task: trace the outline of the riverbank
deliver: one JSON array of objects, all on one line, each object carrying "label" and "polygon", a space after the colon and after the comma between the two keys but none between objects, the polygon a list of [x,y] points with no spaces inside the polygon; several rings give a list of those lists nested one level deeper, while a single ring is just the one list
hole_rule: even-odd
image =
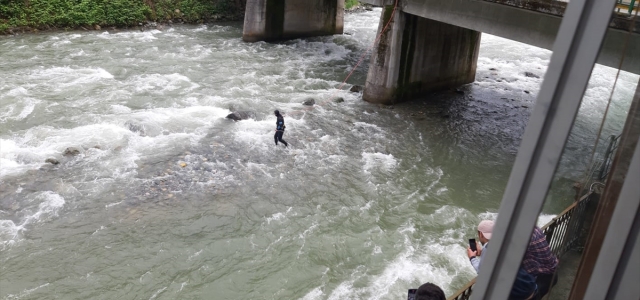
[{"label": "riverbank", "polygon": [[[7,4],[0,5],[0,35],[14,35],[44,31],[67,30],[134,30],[161,29],[174,24],[202,24],[214,22],[243,21],[246,0],[147,0],[143,1],[125,0],[91,0],[79,2],[66,0],[41,0],[23,1],[9,0]],[[356,1],[348,0],[345,4],[345,12],[350,13],[370,11],[372,6],[363,5]]]},{"label": "riverbank", "polygon": [[89,0],[80,2],[67,0],[40,0],[24,1],[10,0],[0,7],[0,34],[9,35],[55,30],[102,30],[103,28],[133,30],[162,27],[173,24],[199,24],[220,21],[238,21],[243,19],[246,0],[147,0],[143,1],[127,0]]}]

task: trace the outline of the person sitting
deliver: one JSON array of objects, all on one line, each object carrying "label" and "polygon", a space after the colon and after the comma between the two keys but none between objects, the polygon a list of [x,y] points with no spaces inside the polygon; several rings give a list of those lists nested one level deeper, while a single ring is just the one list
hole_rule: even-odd
[{"label": "person sitting", "polygon": [[[537,286],[534,275],[529,274],[524,268],[522,264],[519,269],[510,293],[509,300],[523,300],[536,299],[537,295]],[[484,250],[477,247],[477,251],[473,251],[469,246],[467,249],[468,256],[472,265],[478,274],[481,262],[485,252],[488,251],[488,245],[491,238],[494,225],[494,222],[490,220],[482,220],[478,226],[478,236],[480,243],[484,244]]]},{"label": "person sitting", "polygon": [[446,300],[445,294],[441,288],[434,284],[430,282],[423,284],[417,289],[416,293],[415,300]]}]

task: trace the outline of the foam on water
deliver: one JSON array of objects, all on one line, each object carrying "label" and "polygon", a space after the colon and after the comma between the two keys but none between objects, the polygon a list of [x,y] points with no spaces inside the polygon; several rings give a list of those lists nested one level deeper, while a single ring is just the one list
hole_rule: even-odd
[{"label": "foam on water", "polygon": [[3,250],[8,246],[12,245],[21,239],[20,234],[31,225],[36,223],[49,221],[53,218],[58,216],[58,212],[62,209],[65,203],[65,199],[58,194],[50,191],[45,191],[28,196],[29,203],[30,207],[25,208],[20,211],[22,216],[17,224],[12,220],[0,220],[0,244]]},{"label": "foam on water", "polygon": [[29,75],[27,79],[31,81],[45,83],[42,85],[54,87],[58,89],[63,88],[70,88],[77,87],[81,88],[85,84],[102,82],[106,79],[112,79],[115,77],[104,69],[99,67],[93,68],[56,67],[47,68],[41,67]]},{"label": "foam on water", "polygon": [[[446,227],[449,228],[471,228],[477,226],[477,222],[471,221],[470,223],[469,220],[474,220],[474,215],[468,210],[464,208],[450,205],[443,205],[437,209],[431,214],[425,217],[424,221],[425,220],[428,224]],[[451,234],[446,236],[452,236]]]},{"label": "foam on water", "polygon": [[176,73],[171,74],[152,74],[138,75],[134,76],[129,84],[134,87],[134,90],[139,93],[144,92],[149,92],[154,94],[163,95],[167,92],[179,89],[183,89],[185,91],[190,91],[199,87],[199,85],[193,82],[186,76]]},{"label": "foam on water", "polygon": [[19,114],[19,115],[15,117],[16,120],[20,120],[25,118],[30,115],[33,111],[38,102],[40,101],[29,99],[27,101],[26,99],[26,104],[22,110]]},{"label": "foam on water", "polygon": [[[545,225],[558,215],[552,214],[544,214],[544,213],[539,215],[536,225],[539,227],[541,227]],[[479,216],[481,220],[496,220],[498,216],[498,212],[487,212],[480,214],[480,216]]]},{"label": "foam on water", "polygon": [[[22,86],[16,87],[12,85],[8,85],[0,88],[0,121],[5,122],[10,119],[14,121],[23,119],[31,113],[39,101],[30,97],[30,94],[28,90]],[[6,92],[3,90],[9,90]]]},{"label": "foam on water", "polygon": [[281,222],[287,218],[287,214],[288,214],[292,211],[292,207],[289,207],[284,213],[282,212],[275,213],[269,217],[266,218],[267,225],[268,224],[269,224],[273,221],[277,221]]},{"label": "foam on water", "polygon": [[115,114],[130,114],[132,111],[132,109],[123,105],[116,104],[112,104],[114,105],[111,105],[112,111]]},{"label": "foam on water", "polygon": [[[110,151],[122,146],[127,145],[127,141],[135,134],[116,124],[102,123],[77,127],[69,129],[56,129],[48,127],[38,127],[30,129],[23,135],[11,140],[0,139],[0,157],[3,161],[3,167],[0,171],[0,177],[19,174],[29,170],[37,169],[44,164],[47,158],[53,158],[62,159],[62,154],[68,147],[74,147],[81,150],[85,155],[93,152],[84,152],[95,147]],[[101,155],[95,156],[85,156],[89,160],[101,160]],[[98,151],[92,154],[105,154]]]},{"label": "foam on water", "polygon": [[149,299],[150,300],[154,299],[159,295],[164,292],[167,288],[168,287],[164,287],[160,289],[155,292]]},{"label": "foam on water", "polygon": [[392,154],[374,153],[370,153],[362,152],[362,159],[364,164],[363,169],[365,173],[369,173],[373,169],[379,168],[386,171],[392,170],[398,165],[398,161]]},{"label": "foam on water", "polygon": [[27,289],[20,293],[21,294],[15,295],[11,294],[7,295],[6,299],[22,299],[29,296],[29,295],[35,291],[48,286],[50,285],[50,283],[46,283],[31,289]]},{"label": "foam on water", "polygon": [[[467,235],[475,233],[476,221],[469,222],[469,220],[495,219],[496,213],[487,212],[474,216],[466,209],[449,205],[445,205],[426,217],[421,217],[421,221],[426,223],[422,226],[448,227],[442,234],[435,236],[419,234],[413,222],[409,221],[399,228],[396,233],[401,235],[403,241],[401,250],[392,260],[387,263],[381,272],[371,274],[367,267],[358,268],[350,275],[348,279],[340,283],[332,290],[328,291],[324,283],[308,292],[302,299],[393,299],[400,295],[405,295],[408,287],[416,288],[424,282],[431,282],[443,288],[446,294],[451,294],[457,287],[450,286],[457,277],[472,278],[477,275],[466,257],[466,247]],[[555,216],[542,214],[539,221],[540,226]],[[372,255],[382,254],[383,250],[378,245],[374,245]],[[416,240],[415,235],[422,236]],[[329,297],[324,297],[327,292]],[[367,283],[363,287],[362,282]]]},{"label": "foam on water", "polygon": [[181,47],[177,53],[166,53],[162,54],[162,57],[167,58],[177,59],[183,61],[187,60],[188,61],[193,61],[198,62],[206,60],[214,53],[210,48],[206,48],[201,45],[196,45],[189,48]]},{"label": "foam on water", "polygon": [[110,207],[118,205],[123,203],[123,201],[119,201],[119,202],[110,203],[106,205],[105,204],[105,208],[110,208]]},{"label": "foam on water", "polygon": [[[459,271],[444,267],[448,264],[442,262],[456,257],[463,254],[464,250],[463,246],[445,245],[430,239],[425,242],[416,241],[413,236],[416,232],[415,225],[409,221],[396,231],[402,236],[402,249],[391,261],[387,262],[381,272],[372,274],[364,266],[353,271],[349,279],[342,282],[333,290],[329,294],[328,299],[390,299],[397,298],[396,295],[406,295],[406,287],[429,281],[441,286],[448,286],[451,280]],[[319,299],[317,288],[305,295],[305,299]],[[375,253],[383,253],[379,246],[373,248]],[[363,281],[365,285],[361,286]]]},{"label": "foam on water", "polygon": [[[493,89],[496,91],[502,91],[508,95],[513,95],[513,90],[520,91],[537,91],[542,82],[542,78],[545,74],[551,53],[551,51],[519,43],[505,43],[504,39],[484,33],[482,39],[481,50],[481,54],[478,60],[478,65],[475,84],[485,88]],[[531,73],[539,78],[526,76],[525,72]],[[531,55],[522,56],[521,53],[528,53]],[[505,87],[512,87],[506,92]]]},{"label": "foam on water", "polygon": [[558,215],[552,214],[542,214],[538,217],[537,226],[540,227],[541,227],[545,225],[555,218]]},{"label": "foam on water", "polygon": [[85,50],[81,49],[76,52],[71,54],[70,53],[70,57],[76,57],[87,56],[87,54],[83,51]]},{"label": "foam on water", "polygon": [[21,229],[21,227],[15,224],[12,220],[0,219],[0,251],[4,251],[7,248],[15,244]]},{"label": "foam on water", "polygon": [[308,300],[323,299],[321,298],[324,294],[321,288],[322,287],[316,287],[306,294],[302,299],[303,300]]},{"label": "foam on water", "polygon": [[[193,29],[189,31],[196,32],[202,32],[207,31],[210,29],[205,25],[201,25],[194,29]],[[217,27],[222,27],[220,26],[214,26]]]},{"label": "foam on water", "polygon": [[[112,109],[121,117],[115,119],[108,116],[104,116],[110,121],[67,129],[63,128],[58,129],[45,126],[35,127],[28,130],[22,135],[15,136],[10,139],[0,139],[0,158],[3,167],[0,171],[0,177],[19,174],[39,168],[47,158],[62,159],[62,154],[66,148],[73,147],[80,149],[86,161],[113,167],[110,160],[104,160],[106,155],[113,155],[120,163],[124,163],[119,169],[135,168],[135,162],[140,154],[158,153],[158,148],[170,150],[172,144],[183,143],[193,144],[208,133],[213,124],[222,120],[230,112],[225,109],[209,106],[192,106],[179,109],[171,108],[162,108],[132,112],[130,108],[120,105],[113,105]],[[125,122],[133,122],[145,129],[144,136],[128,130]],[[21,114],[25,115],[33,109],[29,107],[24,108]],[[117,150],[124,147],[123,151]],[[258,127],[264,130],[264,126]]]},{"label": "foam on water", "polygon": [[37,168],[34,161],[38,159],[37,152],[23,149],[11,140],[0,139],[0,164],[3,168],[0,168],[0,178],[1,178],[7,175],[21,173],[28,170]]},{"label": "foam on water", "polygon": [[29,92],[24,87],[20,86],[18,87],[12,88],[8,93],[7,91],[6,96],[19,97],[24,97],[29,95]]},{"label": "foam on water", "polygon": [[109,39],[128,40],[132,39],[141,42],[149,42],[157,40],[156,34],[163,33],[159,30],[153,30],[141,32],[139,31],[132,31],[122,32],[111,34],[106,32],[100,35],[103,38]]}]

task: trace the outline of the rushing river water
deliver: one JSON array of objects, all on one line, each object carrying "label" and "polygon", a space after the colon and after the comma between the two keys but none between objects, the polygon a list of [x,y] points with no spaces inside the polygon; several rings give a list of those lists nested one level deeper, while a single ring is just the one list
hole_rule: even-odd
[{"label": "rushing river water", "polygon": [[[366,104],[359,94],[335,89],[375,38],[380,10],[346,15],[345,34],[278,43],[243,43],[240,23],[200,26],[184,26],[148,31],[59,32],[0,38],[0,299],[405,299],[407,290],[430,280],[450,294],[475,276],[465,252],[467,238],[475,236],[474,227],[481,218],[495,217],[522,135],[549,60],[551,52],[484,34],[475,84],[464,86],[465,95],[449,91],[427,95],[422,99],[391,107]],[[540,222],[550,219],[572,201],[571,184],[582,176],[611,88],[616,70],[598,66],[558,176],[557,187],[546,204]],[[603,135],[619,133],[638,77],[623,72]],[[274,145],[275,108],[285,114],[289,148]],[[223,118],[234,110],[251,110],[256,118],[236,122]],[[349,84],[364,84],[367,63],[349,80]],[[310,108],[300,104],[307,97],[315,98],[318,104]],[[77,148],[79,155],[63,156],[66,148]],[[61,162],[57,165],[44,163],[49,157]],[[332,95],[346,101],[334,103]]]}]

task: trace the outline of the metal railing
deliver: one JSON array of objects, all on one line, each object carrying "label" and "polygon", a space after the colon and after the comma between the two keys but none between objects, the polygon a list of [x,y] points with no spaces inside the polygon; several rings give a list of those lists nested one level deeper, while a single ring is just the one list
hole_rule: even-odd
[{"label": "metal railing", "polygon": [[634,9],[636,0],[629,0],[631,1],[623,0],[617,0],[616,7],[616,11],[620,13],[620,9],[626,9],[629,14],[633,14],[632,13]]},{"label": "metal railing", "polygon": [[620,135],[617,136],[612,134],[609,138],[609,144],[606,151],[604,155],[604,159],[598,176],[600,181],[604,181],[606,179],[611,167],[613,160],[614,155],[618,147],[618,143],[619,141]]},{"label": "metal railing", "polygon": [[[541,228],[546,237],[551,250],[556,256],[560,257],[575,246],[582,236],[582,231],[586,230],[583,225],[585,220],[587,207],[598,197],[595,193],[589,193],[568,207],[556,217]],[[448,300],[469,300],[472,293],[476,278],[473,279],[447,299]]]}]

